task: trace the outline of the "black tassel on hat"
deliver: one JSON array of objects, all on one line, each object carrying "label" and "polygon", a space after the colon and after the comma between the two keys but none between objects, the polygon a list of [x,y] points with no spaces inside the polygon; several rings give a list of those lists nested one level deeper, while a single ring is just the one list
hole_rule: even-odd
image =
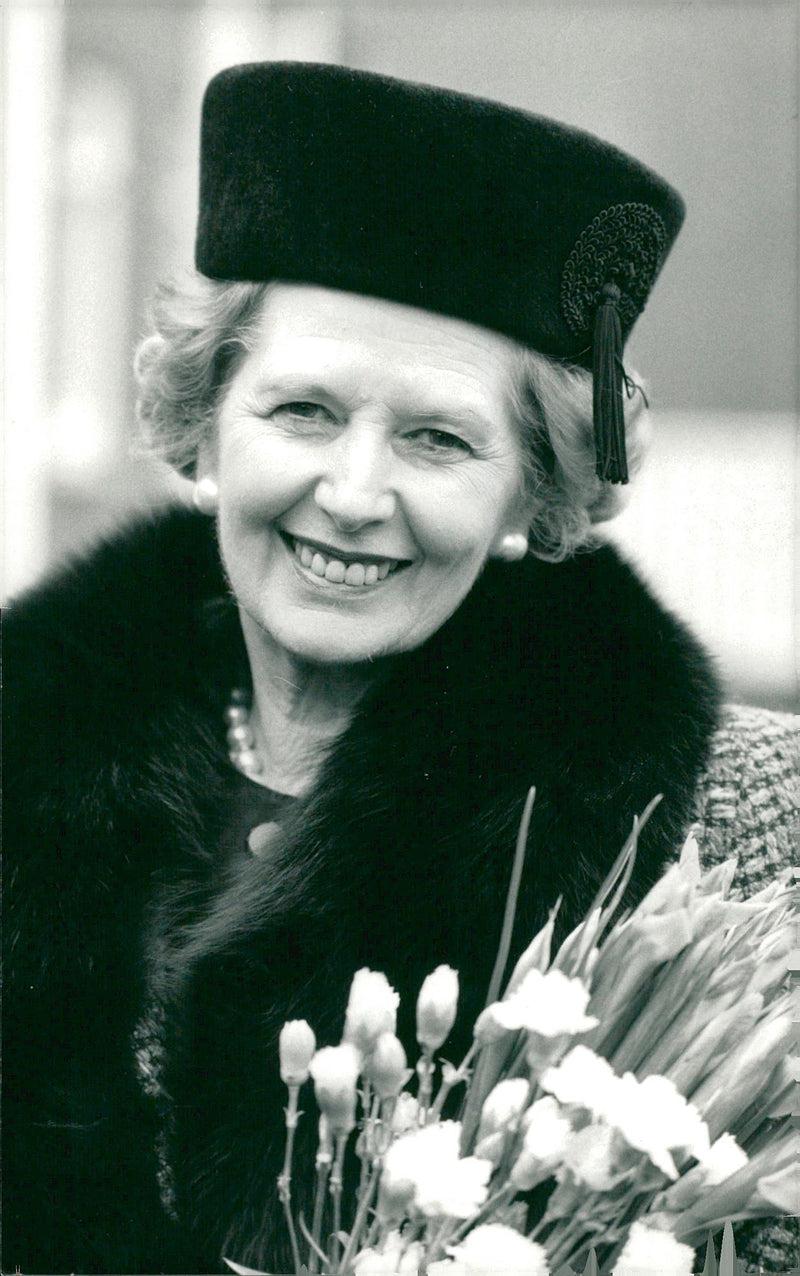
[{"label": "black tassel on hat", "polygon": [[628,483],[623,396],[624,371],[622,361],[623,347],[622,326],[618,307],[621,295],[619,286],[610,282],[603,288],[603,298],[595,315],[593,357],[593,418],[597,476],[604,481],[619,484]]},{"label": "black tassel on hat", "polygon": [[629,479],[626,454],[623,386],[631,386],[623,366],[624,343],[648,296],[669,247],[669,233],[661,215],[649,205],[633,202],[606,207],[589,223],[578,238],[564,265],[561,292],[562,313],[571,331],[592,339],[593,421],[597,476],[604,482],[623,484]]}]

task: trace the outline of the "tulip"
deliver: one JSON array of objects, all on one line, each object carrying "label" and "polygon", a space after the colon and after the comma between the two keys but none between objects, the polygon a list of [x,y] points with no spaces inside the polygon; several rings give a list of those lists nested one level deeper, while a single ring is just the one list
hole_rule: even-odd
[{"label": "tulip", "polygon": [[756,1201],[764,1202],[778,1210],[783,1214],[793,1217],[800,1215],[800,1180],[797,1167],[800,1147],[796,1147],[794,1159],[792,1163],[770,1174],[760,1177],[757,1181]]},{"label": "tulip", "polygon": [[332,1135],[348,1134],[355,1124],[356,1098],[356,1083],[361,1067],[360,1054],[350,1042],[337,1046],[323,1048],[316,1053],[310,1063],[309,1070],[314,1080],[317,1103],[327,1122],[328,1128]]},{"label": "tulip", "polygon": [[763,1207],[765,1198],[759,1196],[759,1182],[775,1176],[777,1184],[782,1181],[784,1170],[796,1174],[797,1162],[797,1137],[791,1130],[787,1136],[774,1138],[752,1156],[748,1162],[717,1185],[694,1195],[696,1199],[680,1214],[680,1235],[690,1236],[720,1219],[731,1218],[743,1213],[753,1204]]},{"label": "tulip", "polygon": [[735,1123],[736,1117],[755,1100],[768,1082],[773,1070],[788,1052],[793,1036],[793,1025],[789,1012],[790,1000],[787,995],[774,1002],[769,1013],[737,1047],[719,1063],[692,1096],[694,1103],[703,1111],[713,1139]]},{"label": "tulip", "polygon": [[698,1164],[691,1168],[659,1195],[658,1200],[660,1206],[674,1213],[686,1210],[702,1199],[704,1194],[709,1188],[718,1186],[748,1165],[748,1158],[732,1136],[726,1133],[717,1140]]},{"label": "tulip", "polygon": [[309,1024],[304,1020],[293,1020],[284,1024],[279,1036],[280,1075],[283,1082],[288,1086],[300,1086],[308,1079],[310,1062],[316,1050],[316,1041],[314,1033]]},{"label": "tulip", "polygon": [[448,965],[441,965],[423,981],[417,1003],[417,1041],[424,1050],[432,1052],[442,1047],[455,1021],[459,990],[458,973]]},{"label": "tulip", "polygon": [[399,995],[390,985],[384,974],[364,968],[356,972],[352,982],[346,1011],[343,1041],[354,1045],[365,1056],[371,1052],[379,1036],[386,1032],[395,1033]]},{"label": "tulip", "polygon": [[544,973],[550,964],[552,940],[555,926],[556,908],[551,913],[547,923],[537,934],[519,958],[510,978],[506,994],[507,996],[518,988],[527,974],[532,969],[536,969]]}]

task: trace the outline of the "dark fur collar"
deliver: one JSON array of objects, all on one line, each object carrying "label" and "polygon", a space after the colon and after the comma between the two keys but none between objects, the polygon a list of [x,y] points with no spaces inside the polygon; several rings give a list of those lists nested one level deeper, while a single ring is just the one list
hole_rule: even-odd
[{"label": "dark fur collar", "polygon": [[[214,1252],[264,1262],[267,1251],[246,1247],[262,1229],[261,1212],[274,1168],[266,1155],[282,1100],[275,1084],[274,1037],[285,1017],[309,1017],[323,1042],[337,1039],[348,981],[360,964],[384,970],[405,996],[401,1027],[412,1042],[414,996],[423,975],[444,961],[461,971],[466,1029],[480,1006],[494,955],[517,823],[527,788],[538,788],[517,932],[521,945],[561,894],[564,926],[574,924],[639,813],[656,792],[665,796],[641,841],[637,889],[643,889],[679,845],[715,722],[717,693],[705,658],[682,626],[663,611],[614,551],[603,547],[566,564],[490,565],[458,612],[423,648],[397,659],[330,755],[313,795],[294,806],[275,858],[221,867],[213,856],[229,782],[220,712],[231,686],[241,680],[244,658],[234,606],[226,597],[210,525],[192,514],[175,513],[131,531],[14,608],[6,637],[9,698],[6,743],[27,760],[19,796],[21,854],[11,944],[21,979],[69,964],[88,984],[103,968],[133,1015],[143,990],[141,935],[172,1009],[167,1079],[180,1111],[174,1142],[181,1205]],[[57,893],[59,924],[45,935],[26,923],[50,909]]]}]

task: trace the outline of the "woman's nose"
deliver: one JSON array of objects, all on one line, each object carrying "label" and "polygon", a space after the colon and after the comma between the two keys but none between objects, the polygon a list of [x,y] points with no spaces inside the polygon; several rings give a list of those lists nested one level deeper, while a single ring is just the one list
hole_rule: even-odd
[{"label": "woman's nose", "polygon": [[386,446],[363,430],[341,435],[332,449],[328,467],[317,484],[314,495],[317,505],[343,530],[353,531],[374,522],[388,522],[395,512],[395,495],[389,483],[389,465]]}]

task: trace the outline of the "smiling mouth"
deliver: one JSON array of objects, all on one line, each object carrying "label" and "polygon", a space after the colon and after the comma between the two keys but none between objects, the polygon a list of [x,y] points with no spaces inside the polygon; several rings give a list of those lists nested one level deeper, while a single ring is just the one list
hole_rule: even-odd
[{"label": "smiling mouth", "polygon": [[410,565],[410,560],[396,559],[373,555],[361,555],[336,549],[311,540],[300,539],[282,531],[279,534],[301,565],[317,577],[334,584],[343,584],[353,587],[374,585]]}]

